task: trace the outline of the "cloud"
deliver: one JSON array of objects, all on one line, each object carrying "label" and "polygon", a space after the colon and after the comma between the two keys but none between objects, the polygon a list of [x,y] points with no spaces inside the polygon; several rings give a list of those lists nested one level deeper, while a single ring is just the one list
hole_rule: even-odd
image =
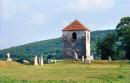
[{"label": "cloud", "polygon": [[19,0],[1,0],[0,2],[1,4],[0,9],[1,7],[0,11],[1,13],[1,17],[6,20],[10,20],[18,14],[22,12],[26,12],[26,11],[30,10],[31,6],[30,8],[30,5],[28,1],[23,1],[23,2]]},{"label": "cloud", "polygon": [[31,17],[28,22],[29,24],[40,25],[44,24],[45,22],[46,17],[45,16],[44,14],[40,12],[35,12],[37,13],[34,13]]},{"label": "cloud", "polygon": [[113,7],[114,5],[114,4],[113,0],[73,0],[67,4],[67,9],[74,12],[83,12],[92,11],[101,10],[105,10]]},{"label": "cloud", "polygon": [[0,0],[1,4],[1,17],[7,19],[11,19],[13,15],[14,15],[16,11],[15,10],[15,6],[13,2],[9,0],[2,0],[1,2]]},{"label": "cloud", "polygon": [[43,24],[45,21],[45,15],[43,13],[39,12],[37,12],[36,8],[35,10],[36,6],[36,5],[33,4],[37,1],[23,0],[1,0],[0,3],[1,3],[0,8],[1,8],[0,11],[1,12],[0,15],[1,13],[0,18],[1,16],[2,20],[11,21],[15,20],[16,17],[16,19],[18,18],[20,19],[21,17],[22,20],[19,21],[22,21],[24,19],[22,18],[26,19],[26,23],[33,24]]}]

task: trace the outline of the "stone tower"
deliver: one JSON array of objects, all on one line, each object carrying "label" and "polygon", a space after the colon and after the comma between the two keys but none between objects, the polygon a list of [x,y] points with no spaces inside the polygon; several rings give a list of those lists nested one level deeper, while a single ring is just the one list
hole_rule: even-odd
[{"label": "stone tower", "polygon": [[85,59],[88,59],[90,56],[90,30],[86,28],[84,28],[86,27],[82,24],[77,20],[74,21],[69,25],[63,29],[63,39],[64,43],[63,52],[65,59],[82,59],[83,55]]}]

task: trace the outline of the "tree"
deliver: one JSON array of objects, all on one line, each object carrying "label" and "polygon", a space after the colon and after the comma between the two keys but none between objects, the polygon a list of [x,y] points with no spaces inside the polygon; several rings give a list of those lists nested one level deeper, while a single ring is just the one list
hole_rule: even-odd
[{"label": "tree", "polygon": [[128,59],[130,59],[130,17],[126,17],[122,18],[116,28],[117,36],[118,34],[118,39],[121,43],[121,45],[123,49],[126,53],[125,57]]},{"label": "tree", "polygon": [[116,34],[114,33],[110,34],[107,34],[105,38],[104,37],[103,41],[99,41],[97,44],[97,48],[99,52],[100,54],[101,52],[101,59],[106,60],[108,60],[108,57],[111,57],[113,60],[116,59],[116,53],[115,46],[116,38]]}]

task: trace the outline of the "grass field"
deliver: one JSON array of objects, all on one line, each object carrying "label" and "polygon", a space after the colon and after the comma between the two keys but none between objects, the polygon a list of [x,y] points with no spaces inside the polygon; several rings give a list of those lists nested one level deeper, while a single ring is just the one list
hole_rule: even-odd
[{"label": "grass field", "polygon": [[130,65],[129,61],[120,61],[110,62],[112,63],[105,61],[94,61],[93,63],[89,65],[83,64],[80,62],[65,61],[56,63],[57,64],[46,64],[42,66],[26,65],[20,64],[16,62],[12,62],[0,61],[0,83],[130,83]]}]

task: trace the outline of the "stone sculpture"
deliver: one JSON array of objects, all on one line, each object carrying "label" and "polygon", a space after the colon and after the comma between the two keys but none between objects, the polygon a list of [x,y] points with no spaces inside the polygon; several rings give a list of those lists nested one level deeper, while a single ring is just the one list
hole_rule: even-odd
[{"label": "stone sculpture", "polygon": [[34,59],[34,65],[38,66],[36,65],[38,65],[38,61],[37,54]]},{"label": "stone sculpture", "polygon": [[7,55],[7,61],[12,61],[12,58],[10,58],[10,53],[5,54]]}]

